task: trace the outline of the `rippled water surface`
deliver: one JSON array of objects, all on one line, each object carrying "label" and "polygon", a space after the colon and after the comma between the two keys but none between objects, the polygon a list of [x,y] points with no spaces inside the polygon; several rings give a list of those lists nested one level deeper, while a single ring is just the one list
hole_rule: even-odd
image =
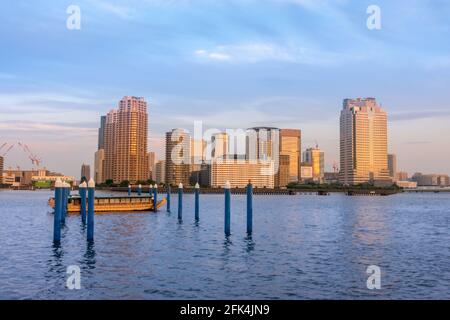
[{"label": "rippled water surface", "polygon": [[[245,236],[245,196],[232,196],[232,236],[226,239],[223,232],[223,195],[201,195],[200,223],[194,223],[193,195],[184,195],[184,222],[178,223],[176,208],[169,214],[165,209],[158,213],[97,215],[95,223],[95,244],[86,244],[86,231],[79,216],[69,216],[62,232],[62,242],[60,248],[52,245],[53,216],[46,203],[52,192],[45,191],[27,192],[0,191],[0,299],[7,299],[301,299],[351,299],[358,298],[381,299],[391,298],[410,299],[450,298],[450,194],[405,194],[388,197],[304,196],[254,196],[254,236],[250,239]],[[379,265],[382,271],[382,290],[368,291],[366,268],[371,265]],[[67,290],[66,285],[66,268],[70,265],[80,265],[82,290]]]}]

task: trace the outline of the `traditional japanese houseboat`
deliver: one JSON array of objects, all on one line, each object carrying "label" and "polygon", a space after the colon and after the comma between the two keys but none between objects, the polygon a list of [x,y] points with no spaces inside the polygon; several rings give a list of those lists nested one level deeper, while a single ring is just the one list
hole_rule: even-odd
[{"label": "traditional japanese houseboat", "polygon": [[[146,212],[154,210],[154,201],[152,196],[96,196],[94,202],[94,209],[95,213],[131,212]],[[77,195],[78,196],[70,196],[68,199],[67,209],[69,214],[79,213],[81,208],[81,197]],[[162,200],[158,201],[157,206],[158,209],[166,204],[166,200],[164,197]],[[48,203],[54,210],[55,202],[54,198],[50,198]]]}]

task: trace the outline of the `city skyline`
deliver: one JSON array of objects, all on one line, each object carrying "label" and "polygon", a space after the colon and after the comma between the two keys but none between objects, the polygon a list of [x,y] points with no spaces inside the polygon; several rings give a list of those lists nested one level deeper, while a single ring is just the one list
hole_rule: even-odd
[{"label": "city skyline", "polygon": [[[417,1],[378,1],[382,15],[382,30],[370,31],[366,26],[368,1],[296,1],[280,0],[207,2],[203,1],[117,1],[112,4],[102,1],[78,1],[82,14],[82,30],[66,30],[67,4],[42,1],[37,5],[18,0],[0,12],[0,21],[6,25],[0,36],[9,48],[0,54],[0,143],[21,141],[29,145],[43,160],[44,167],[78,177],[81,163],[94,165],[94,153],[97,148],[99,117],[109,111],[123,95],[145,96],[149,103],[149,151],[156,151],[158,159],[163,159],[164,132],[179,127],[191,129],[195,120],[201,120],[210,128],[243,128],[259,126],[302,129],[303,151],[317,142],[326,154],[326,170],[331,171],[332,164],[339,159],[339,129],[336,124],[342,99],[349,97],[375,97],[389,113],[389,153],[397,154],[399,170],[410,172],[450,173],[450,148],[445,148],[449,134],[450,68],[448,39],[450,4],[443,1],[428,3]],[[4,167],[32,168],[26,155],[14,149],[5,159]],[[20,17],[13,13],[21,11]]]}]

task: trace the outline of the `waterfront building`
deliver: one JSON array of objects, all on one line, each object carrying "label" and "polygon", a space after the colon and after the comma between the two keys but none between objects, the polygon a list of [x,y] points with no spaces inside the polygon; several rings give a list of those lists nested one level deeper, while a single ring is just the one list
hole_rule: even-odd
[{"label": "waterfront building", "polygon": [[104,135],[105,161],[105,181],[110,179],[117,183],[128,181],[134,183],[138,181],[146,181],[149,177],[149,170],[147,149],[148,127],[147,103],[143,97],[135,97],[125,96],[119,103],[118,108],[110,111],[106,116]]},{"label": "waterfront building", "polygon": [[105,130],[106,126],[106,116],[101,116],[100,125],[100,127],[98,131],[98,150],[103,149],[104,149]]},{"label": "waterfront building", "polygon": [[165,182],[165,176],[166,162],[165,160],[161,160],[161,161],[156,162],[155,166],[155,170],[154,179],[157,184],[164,184]]},{"label": "waterfront building", "polygon": [[94,178],[95,182],[100,184],[105,182],[104,176],[105,158],[105,150],[103,149],[99,149],[95,154],[94,173]]},{"label": "waterfront building", "polygon": [[417,182],[418,187],[419,186],[434,186],[445,187],[450,186],[450,179],[448,175],[440,174],[428,174],[416,173],[412,176],[411,181]]},{"label": "waterfront building", "polygon": [[339,183],[339,173],[337,172],[325,172],[324,175],[324,183],[329,184],[335,184]]},{"label": "waterfront building", "polygon": [[[287,155],[280,154],[279,159],[279,166],[278,171],[275,176],[275,187],[280,188],[286,187],[290,182],[292,182],[290,174],[290,157],[291,156]],[[296,183],[299,180],[295,180]]]},{"label": "waterfront building", "polygon": [[211,138],[211,148],[212,146],[211,155],[211,160],[214,161],[221,161],[227,157],[229,153],[229,137],[227,133],[223,132],[224,133],[217,133],[212,135]]},{"label": "waterfront building", "polygon": [[413,181],[396,181],[395,183],[398,187],[406,189],[413,189],[417,188],[418,184],[417,182]]},{"label": "waterfront building", "polygon": [[241,158],[235,158],[234,156],[230,156],[222,161],[214,161],[211,165],[211,186],[215,188],[223,188],[227,181],[229,181],[232,188],[244,188],[251,181],[254,187],[259,188],[275,188],[275,181],[273,173],[274,167],[274,160],[261,160],[257,162],[248,160]]},{"label": "waterfront building", "polygon": [[313,171],[313,167],[311,164],[307,163],[302,163],[301,166],[301,176],[302,182],[312,182],[314,177]]},{"label": "waterfront building", "polygon": [[389,175],[393,182],[394,181],[396,180],[397,170],[397,156],[394,154],[388,154],[388,165]]},{"label": "waterfront building", "polygon": [[409,179],[408,173],[403,171],[400,171],[396,173],[395,181],[408,181]]},{"label": "waterfront building", "polygon": [[149,152],[148,155],[148,161],[149,171],[149,175],[148,179],[150,179],[154,180],[154,173],[156,161],[156,156],[155,152]]},{"label": "waterfront building", "polygon": [[190,153],[191,157],[191,164],[197,164],[199,165],[203,163],[206,159],[207,142],[203,139],[199,140],[194,140],[196,139],[191,138],[191,143],[190,147],[191,147]]},{"label": "waterfront building", "polygon": [[255,127],[247,129],[246,146],[246,158],[249,160],[272,160],[276,162],[278,161],[279,153],[280,149],[279,145],[280,141],[280,129],[271,127]]},{"label": "waterfront building", "polygon": [[66,176],[60,173],[56,173],[45,169],[28,170],[24,170],[18,169],[17,170],[11,169],[5,169],[2,174],[3,184],[8,185],[12,187],[29,187],[33,186],[39,188],[50,188],[58,178],[65,182],[74,182],[76,179],[72,176]]},{"label": "waterfront building", "polygon": [[[284,155],[289,157],[289,179],[288,183],[293,182],[297,182],[301,180],[300,170],[301,164],[301,130],[295,129],[280,129],[280,157]],[[281,157],[280,159],[280,168],[281,166]]]},{"label": "waterfront building", "polygon": [[191,157],[190,153],[191,149],[191,138],[186,130],[180,129],[173,129],[172,131],[166,133],[166,160],[165,179],[166,183],[175,186],[182,182],[185,185],[189,185],[190,181],[191,161]]},{"label": "waterfront building", "polygon": [[325,164],[324,157],[324,152],[318,148],[318,146],[314,147],[316,148],[308,148],[303,154],[303,162],[307,165],[312,167],[312,175],[313,175],[312,179],[316,182],[322,183],[324,179]]},{"label": "waterfront building", "polygon": [[372,183],[378,185],[386,185],[391,183],[389,177],[387,149],[388,149],[387,136],[387,113],[379,106],[374,98],[344,99],[340,120],[340,181],[345,185],[354,185],[366,183]]},{"label": "waterfront building", "polygon": [[90,181],[91,178],[91,174],[90,165],[84,164],[82,164],[81,169],[80,181]]}]

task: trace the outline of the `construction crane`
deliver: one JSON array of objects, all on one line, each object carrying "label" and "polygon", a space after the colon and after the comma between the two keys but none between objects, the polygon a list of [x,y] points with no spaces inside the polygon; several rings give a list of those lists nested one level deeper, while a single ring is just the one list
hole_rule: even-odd
[{"label": "construction crane", "polygon": [[18,144],[22,149],[28,156],[28,157],[31,161],[33,165],[35,165],[39,167],[42,162],[42,159],[38,158],[38,156],[33,153],[27,145],[20,142],[18,142]]},{"label": "construction crane", "polygon": [[[17,145],[19,145],[24,153],[26,153],[29,159],[32,163],[32,165],[34,165],[38,167],[41,165],[42,161],[38,156],[33,153],[27,145],[20,142],[18,142]],[[4,157],[14,148],[16,144],[13,144],[4,143],[0,146],[0,150],[4,149],[3,148],[7,147],[6,151],[2,154],[2,157]]]},{"label": "construction crane", "polygon": [[[5,157],[9,152],[10,151],[13,149],[14,145],[13,143],[12,145],[10,145],[8,149],[2,154],[2,157]],[[4,144],[2,147],[3,149]]]}]

